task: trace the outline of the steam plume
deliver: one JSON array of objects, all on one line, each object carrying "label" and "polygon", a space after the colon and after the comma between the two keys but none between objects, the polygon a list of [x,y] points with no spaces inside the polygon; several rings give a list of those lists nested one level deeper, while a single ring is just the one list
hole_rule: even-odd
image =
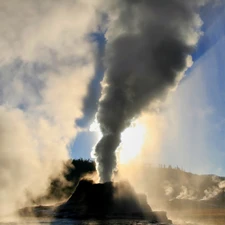
[{"label": "steam plume", "polygon": [[169,1],[161,0],[125,0],[117,2],[112,7],[108,33],[108,43],[106,47],[105,65],[107,69],[102,92],[97,113],[97,117],[103,137],[96,146],[95,151],[96,159],[101,180],[103,182],[111,180],[113,172],[116,166],[116,158],[115,151],[120,143],[120,136],[122,131],[130,125],[131,121],[139,115],[141,111],[150,106],[156,101],[162,101],[170,90],[174,89],[181,79],[185,71],[191,64],[191,59],[190,55],[194,48],[198,40],[200,33],[199,29],[201,25],[201,21],[197,13],[198,8],[205,2],[201,1],[194,1],[173,0]]},{"label": "steam plume", "polygon": [[94,74],[95,60],[95,47],[87,38],[91,33],[97,30],[98,19],[96,11],[98,0],[91,1],[81,0],[76,1],[70,0],[61,1],[49,0],[44,1],[28,0],[0,2],[0,47],[1,51],[0,62],[0,188],[0,216],[7,214],[19,207],[23,207],[31,199],[44,194],[52,177],[57,175],[62,168],[62,162],[68,159],[70,142],[76,135],[77,129],[74,125],[74,121],[82,116],[82,103],[87,91],[90,80]]}]

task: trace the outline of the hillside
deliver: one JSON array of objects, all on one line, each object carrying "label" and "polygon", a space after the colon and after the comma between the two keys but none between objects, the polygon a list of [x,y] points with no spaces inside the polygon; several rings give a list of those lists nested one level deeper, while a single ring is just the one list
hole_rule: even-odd
[{"label": "hillside", "polygon": [[[149,202],[157,207],[161,207],[161,205],[174,208],[180,207],[181,203],[185,202],[184,206],[193,206],[195,201],[208,204],[220,206],[224,205],[224,193],[223,189],[225,186],[225,178],[214,175],[199,175],[186,172],[177,167],[177,168],[162,166],[155,167],[150,165],[141,165],[144,169],[145,173],[139,175],[139,180],[145,181],[142,185],[142,191],[147,194]],[[86,175],[96,173],[94,161],[79,159],[74,159],[65,163],[65,168],[63,173],[57,177],[53,178],[51,184],[48,188],[48,192],[46,196],[43,196],[39,199],[35,201],[38,203],[42,203],[48,200],[62,201],[69,198],[75,190],[76,186],[81,178]]]}]

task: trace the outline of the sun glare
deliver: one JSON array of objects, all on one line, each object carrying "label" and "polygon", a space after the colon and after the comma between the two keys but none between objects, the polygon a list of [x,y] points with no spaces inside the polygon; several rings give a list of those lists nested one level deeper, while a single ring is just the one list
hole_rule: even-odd
[{"label": "sun glare", "polygon": [[[125,129],[125,130],[121,135],[121,143],[117,150],[117,155],[119,163],[125,164],[136,158],[141,151],[144,141],[145,134],[146,130],[144,126],[140,123],[137,122],[139,121],[134,121],[129,128]],[[102,132],[101,134],[99,123],[95,120],[91,125],[89,130],[92,132],[96,132],[97,136],[97,145],[98,141],[102,138]],[[92,158],[95,158],[94,151],[94,147],[93,150],[91,154]]]},{"label": "sun glare", "polygon": [[123,163],[127,163],[137,157],[137,156],[141,151],[142,145],[143,147],[145,132],[145,128],[142,124],[135,122],[131,125],[131,126],[124,131],[121,136],[121,144],[118,150],[118,152],[119,162],[123,164]]}]

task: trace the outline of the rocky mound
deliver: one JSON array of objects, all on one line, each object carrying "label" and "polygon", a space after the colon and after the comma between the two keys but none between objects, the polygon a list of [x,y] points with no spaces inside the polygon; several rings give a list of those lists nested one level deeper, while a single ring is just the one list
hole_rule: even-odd
[{"label": "rocky mound", "polygon": [[59,207],[55,216],[58,217],[80,219],[122,219],[146,219],[150,220],[154,222],[168,222],[165,212],[153,212],[147,202],[147,199],[145,195],[138,195],[130,185],[128,182],[123,182],[115,183],[109,182],[102,184],[94,184],[92,181],[82,180],[78,185],[75,191],[68,201]]}]

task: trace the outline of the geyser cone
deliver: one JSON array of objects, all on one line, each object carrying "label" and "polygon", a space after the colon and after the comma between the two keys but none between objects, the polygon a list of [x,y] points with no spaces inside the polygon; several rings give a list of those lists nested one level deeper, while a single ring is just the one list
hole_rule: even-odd
[{"label": "geyser cone", "polygon": [[57,214],[58,217],[66,217],[78,219],[98,218],[101,219],[106,218],[110,219],[114,218],[123,219],[125,218],[130,219],[134,218],[141,219],[147,218],[156,221],[167,221],[166,214],[162,213],[156,214],[152,212],[150,207],[147,202],[146,197],[144,194],[138,195],[130,185],[128,182],[122,182],[114,183],[110,182],[95,184],[91,181],[81,180],[75,191],[68,201],[63,205],[59,207]]}]

